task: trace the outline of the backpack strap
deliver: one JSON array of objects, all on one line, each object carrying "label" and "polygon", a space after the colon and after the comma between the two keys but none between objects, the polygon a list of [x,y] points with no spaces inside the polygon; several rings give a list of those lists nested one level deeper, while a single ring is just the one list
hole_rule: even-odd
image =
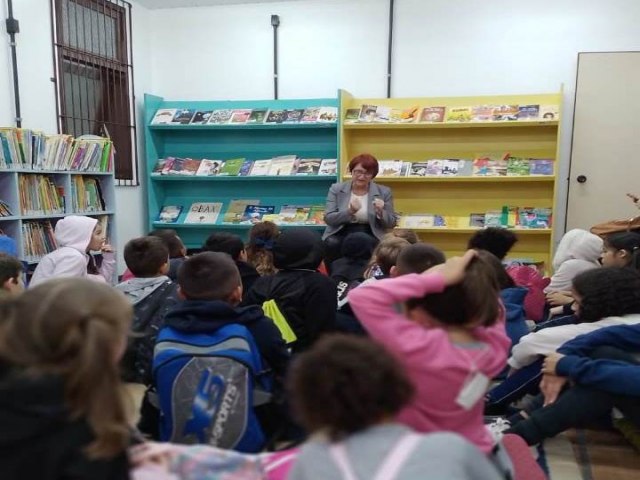
[{"label": "backpack strap", "polygon": [[329,451],[331,457],[332,457],[341,473],[344,480],[358,480],[348,459],[346,452],[346,448],[344,442],[340,442],[330,446]]}]

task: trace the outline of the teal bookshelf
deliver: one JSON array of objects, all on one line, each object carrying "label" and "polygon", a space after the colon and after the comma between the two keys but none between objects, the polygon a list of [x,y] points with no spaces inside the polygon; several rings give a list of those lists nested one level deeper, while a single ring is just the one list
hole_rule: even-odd
[{"label": "teal bookshelf", "polygon": [[[337,175],[315,176],[233,176],[206,177],[151,174],[158,159],[171,156],[187,158],[224,160],[243,157],[249,160],[267,159],[277,156],[294,154],[302,158],[338,158],[339,123],[187,125],[150,125],[157,110],[163,108],[210,110],[223,109],[289,109],[326,106],[339,107],[339,98],[238,101],[169,101],[159,96],[145,94],[145,117],[146,170],[148,205],[148,229],[165,228],[176,229],[188,248],[199,248],[208,235],[215,231],[227,231],[241,235],[245,240],[251,225],[241,224],[223,224],[222,219],[231,200],[238,199],[259,200],[262,206],[275,206],[276,214],[282,205],[324,205],[329,186],[337,181]],[[222,202],[223,206],[217,224],[184,224],[190,205],[196,202]],[[179,205],[184,208],[176,223],[157,223],[159,211],[166,205]],[[306,228],[322,231],[325,226],[307,225]],[[287,229],[291,225],[281,225]]]}]

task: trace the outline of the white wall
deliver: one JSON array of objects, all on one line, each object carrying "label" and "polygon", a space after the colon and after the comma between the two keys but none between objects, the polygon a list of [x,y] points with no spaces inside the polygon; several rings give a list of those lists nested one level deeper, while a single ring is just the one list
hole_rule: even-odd
[{"label": "white wall", "polygon": [[[52,50],[49,0],[14,0],[14,17],[20,21],[20,32],[17,36],[18,69],[20,78],[20,90],[22,126],[53,133],[57,131],[54,83],[50,80],[54,75]],[[146,228],[146,205],[143,187],[116,187],[116,229],[118,234],[116,240],[119,252],[119,272],[123,271],[122,248],[128,239],[142,234]],[[142,125],[142,107],[143,93],[150,89],[150,57],[149,28],[150,18],[146,9],[134,3],[132,10],[133,36],[133,57],[135,72],[135,92],[139,125]],[[2,126],[14,125],[15,118],[10,60],[9,41],[4,22],[7,14],[7,0],[0,0],[1,15],[2,19],[0,31],[0,122]],[[142,128],[138,127],[139,151],[139,158],[144,159]]]},{"label": "white wall", "polygon": [[[557,92],[564,83],[564,115],[561,143],[561,178],[566,178],[568,170],[577,55],[581,51],[615,51],[640,49],[640,3],[636,0],[541,0],[534,2],[507,0],[396,0],[392,95],[396,97],[540,93]],[[388,0],[308,0],[303,2],[153,10],[153,31],[152,87],[154,93],[175,99],[272,98],[272,44],[270,14],[280,14],[280,98],[333,96],[337,88],[344,88],[359,97],[387,95],[385,79],[388,17]],[[563,181],[559,189],[557,227],[562,230],[567,186]]]}]

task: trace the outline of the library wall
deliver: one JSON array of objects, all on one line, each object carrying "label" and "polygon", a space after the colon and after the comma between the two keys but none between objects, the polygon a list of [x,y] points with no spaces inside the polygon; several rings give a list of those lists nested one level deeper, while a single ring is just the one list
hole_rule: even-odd
[{"label": "library wall", "polygon": [[[54,73],[51,41],[50,0],[14,0],[14,16],[20,21],[20,32],[17,36],[18,67],[20,76],[20,94],[23,126],[52,133],[57,131],[54,83],[50,80]],[[151,67],[150,60],[149,27],[151,19],[146,9],[132,2],[133,44],[136,104],[138,125],[138,153],[140,161],[144,161],[142,118],[143,93],[150,90]],[[116,187],[117,212],[116,210],[118,257],[118,271],[122,272],[125,268],[122,256],[123,247],[128,239],[142,235],[146,228],[146,207],[143,187]],[[14,105],[9,46],[4,19],[6,15],[6,0],[0,0],[1,23],[0,28],[0,126],[14,126]]]}]

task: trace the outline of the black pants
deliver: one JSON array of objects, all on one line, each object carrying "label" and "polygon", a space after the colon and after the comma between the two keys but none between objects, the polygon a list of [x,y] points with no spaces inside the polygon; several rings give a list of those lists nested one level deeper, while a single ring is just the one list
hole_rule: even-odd
[{"label": "black pants", "polygon": [[340,231],[328,237],[324,241],[324,262],[330,274],[331,272],[331,263],[341,257],[341,250],[343,241],[346,236],[352,233],[360,232],[368,234],[375,239],[377,245],[378,239],[373,234],[369,224],[350,223],[345,225]]},{"label": "black pants", "polygon": [[[505,433],[514,433],[522,437],[531,446],[539,443],[546,438],[552,437],[570,428],[586,428],[609,423],[611,411],[614,407],[620,410],[626,418],[636,425],[640,427],[640,397],[608,393],[591,387],[578,385],[564,391],[553,404],[531,412],[529,418],[518,423]],[[593,352],[592,358],[602,358],[625,361],[631,363],[637,363],[628,353],[609,347],[602,347]]]}]

